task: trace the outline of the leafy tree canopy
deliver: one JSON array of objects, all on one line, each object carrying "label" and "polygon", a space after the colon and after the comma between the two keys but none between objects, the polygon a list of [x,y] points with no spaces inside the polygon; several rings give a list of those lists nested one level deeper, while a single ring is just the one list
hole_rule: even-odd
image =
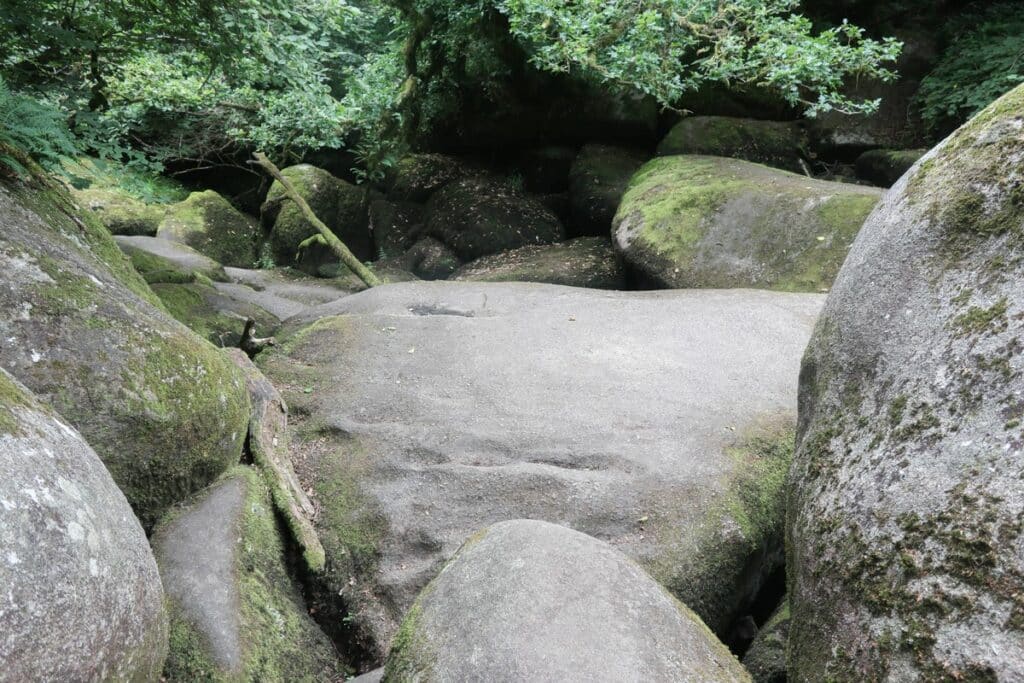
[{"label": "leafy tree canopy", "polygon": [[820,30],[798,13],[797,0],[38,0],[7,0],[0,9],[0,71],[11,85],[62,111],[83,144],[96,151],[158,161],[187,159],[196,165],[226,163],[257,147],[287,158],[318,147],[355,146],[372,170],[389,165],[401,145],[458,108],[462,91],[491,92],[525,66],[648,94],[666,107],[685,107],[686,95],[706,83],[759,86],[774,91],[812,116],[830,110],[858,113],[871,111],[878,103],[849,99],[841,86],[849,77],[893,78],[889,68],[901,48],[896,41],[868,39],[860,28],[845,23]]}]

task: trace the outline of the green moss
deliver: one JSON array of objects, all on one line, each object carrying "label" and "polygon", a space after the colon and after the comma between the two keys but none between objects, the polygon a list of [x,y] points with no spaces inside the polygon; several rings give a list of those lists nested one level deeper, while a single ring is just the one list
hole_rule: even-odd
[{"label": "green moss", "polygon": [[[219,347],[236,346],[240,340],[245,321],[242,316],[220,312],[208,303],[208,297],[216,296],[216,291],[209,285],[196,283],[188,284],[161,283],[152,285],[153,289],[160,298],[171,315],[191,329],[197,334]],[[272,329],[273,325],[266,314],[259,316],[254,316],[266,326],[261,329]]]},{"label": "green moss", "polygon": [[616,235],[628,258],[665,287],[758,287],[783,291],[820,291],[829,289],[864,221],[879,200],[878,191],[813,181],[798,175],[742,161],[704,157],[679,156],[658,158],[644,165],[633,178],[616,214]]},{"label": "green moss", "polygon": [[72,193],[84,212],[92,212],[111,233],[117,235],[155,235],[165,212],[165,207],[146,204],[117,189],[90,189]]},{"label": "green moss", "polygon": [[173,603],[168,600],[167,605],[170,626],[169,631],[169,649],[163,672],[163,679],[171,683],[182,683],[194,681],[212,682],[224,680],[213,661],[205,639]]},{"label": "green moss", "polygon": [[432,662],[436,659],[432,649],[422,631],[422,609],[418,600],[406,615],[394,639],[387,661],[382,682],[387,683],[398,683],[415,680],[429,680],[432,673]]},{"label": "green moss", "polygon": [[250,414],[249,398],[239,371],[229,360],[210,345],[198,346],[194,337],[181,333],[140,340],[146,351],[130,359],[122,378],[127,393],[116,407],[122,413],[119,418],[134,428],[130,435],[134,452],[145,453],[146,463],[127,460],[121,453],[117,459],[105,458],[105,463],[145,526],[151,527],[166,508],[206,485],[240,459]]},{"label": "green moss", "polygon": [[165,217],[159,226],[159,236],[184,243],[220,263],[238,267],[252,267],[257,261],[256,249],[259,236],[255,222],[230,205],[226,200],[214,191],[192,193],[185,201],[169,206]]},{"label": "green moss", "polygon": [[166,679],[172,683],[202,680],[232,683],[251,681],[322,681],[343,679],[343,671],[332,644],[307,614],[299,589],[287,570],[286,551],[265,483],[259,473],[247,466],[236,466],[227,472],[220,480],[241,479],[245,491],[241,514],[237,523],[239,538],[235,559],[236,579],[239,595],[242,666],[239,672],[225,672],[213,663],[205,639],[172,604],[171,609],[171,650],[164,673]]},{"label": "green moss", "polygon": [[[795,430],[790,420],[757,427],[726,450],[727,454],[734,462],[733,472],[725,476],[720,487],[724,494],[709,507],[702,522],[694,524],[691,530],[700,530],[695,540],[684,547],[679,546],[680,531],[675,524],[651,521],[649,530],[667,550],[647,565],[648,571],[677,598],[694,610],[710,627],[721,635],[731,617],[737,593],[749,589],[743,584],[763,568],[746,565],[753,558],[762,558],[781,548],[785,518],[785,480],[793,450]],[[738,533],[723,534],[722,529],[738,527]]]},{"label": "green moss", "polygon": [[1008,307],[1008,302],[1005,297],[988,307],[971,306],[967,312],[956,317],[953,321],[953,325],[961,335],[979,335],[985,333],[995,333],[1006,329],[1007,323],[1006,314]]},{"label": "green moss", "polygon": [[21,434],[20,422],[15,412],[15,408],[30,408],[37,409],[29,395],[11,381],[6,373],[0,370],[0,435],[17,435]]}]

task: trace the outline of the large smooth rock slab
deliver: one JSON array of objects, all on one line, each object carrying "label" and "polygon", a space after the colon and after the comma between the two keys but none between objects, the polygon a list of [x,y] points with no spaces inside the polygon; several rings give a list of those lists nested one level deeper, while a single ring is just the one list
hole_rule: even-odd
[{"label": "large smooth rock slab", "polygon": [[613,224],[613,240],[627,261],[655,285],[668,288],[717,287],[754,287],[786,291],[821,292],[829,288],[861,226],[882,195],[880,189],[822,181],[744,161],[715,157],[693,156],[663,156],[648,163],[637,172],[623,198]]},{"label": "large smooth rock slab", "polygon": [[127,501],[94,451],[74,429],[0,369],[0,624],[0,681],[158,680],[167,650],[168,632],[160,576],[144,532]]},{"label": "large smooth rock slab", "polygon": [[1024,399],[1021,394],[1024,369],[1024,205],[1020,179],[1024,155],[1024,86],[1000,99],[932,151],[890,191],[864,227],[834,287],[803,362],[800,387],[800,429],[791,482],[788,535],[791,612],[790,673],[794,680],[1024,680]]},{"label": "large smooth rock slab", "polygon": [[443,283],[385,285],[320,307],[290,321],[278,335],[280,345],[258,357],[259,365],[285,396],[293,415],[293,462],[320,509],[317,526],[327,554],[331,595],[341,594],[371,645],[384,650],[406,608],[473,531],[510,518],[538,518],[567,525],[608,541],[639,562],[719,632],[759,587],[763,572],[781,564],[782,485],[792,443],[798,361],[822,302],[822,296],[748,291],[617,293],[532,284]]},{"label": "large smooth rock slab", "polygon": [[0,365],[58,410],[91,443],[147,528],[168,506],[208,484],[241,457],[249,411],[243,376],[218,350],[172,318],[94,216],[76,212],[65,194],[22,186],[0,188]]},{"label": "large smooth rock slab", "polygon": [[297,586],[287,572],[284,544],[279,534],[270,494],[260,474],[248,467],[237,466],[182,510],[173,511],[155,532],[153,542],[171,611],[171,646],[164,675],[169,682],[202,680],[233,681],[339,680],[339,662],[330,641],[308,615]]},{"label": "large smooth rock slab", "polygon": [[502,680],[530,681],[669,681],[750,683],[749,674],[692,611],[672,597],[638,565],[606,543],[576,531],[542,521],[520,520],[499,523],[473,536],[421,594],[406,618],[387,661],[383,681],[427,681]]}]

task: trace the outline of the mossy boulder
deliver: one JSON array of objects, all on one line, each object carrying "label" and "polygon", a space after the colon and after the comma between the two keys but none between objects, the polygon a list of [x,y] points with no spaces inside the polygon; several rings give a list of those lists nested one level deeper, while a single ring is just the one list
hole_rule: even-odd
[{"label": "mossy boulder", "polygon": [[114,238],[118,246],[129,258],[133,267],[148,284],[165,283],[187,283],[203,279],[222,282],[228,279],[223,266],[217,262],[182,243],[159,238],[143,236],[118,236]]},{"label": "mossy boulder", "polygon": [[789,638],[790,607],[785,599],[760,629],[750,647],[743,657],[742,662],[750,673],[754,683],[787,683],[788,679],[786,660]]},{"label": "mossy boulder", "polygon": [[429,237],[419,239],[405,254],[395,260],[395,264],[419,278],[426,280],[441,280],[446,279],[459,268],[462,263],[453,251],[436,239]]},{"label": "mossy boulder", "polygon": [[725,157],[740,159],[796,172],[803,172],[802,162],[807,153],[807,136],[800,122],[769,121],[721,116],[694,116],[681,119],[658,145],[657,156],[695,155]]},{"label": "mossy boulder", "polygon": [[548,244],[565,239],[565,231],[557,217],[539,201],[514,189],[511,185],[500,181],[481,178],[466,178],[449,183],[432,197],[427,207],[427,215],[424,233],[439,240],[452,249],[461,260],[465,261],[531,244]]},{"label": "mossy boulder", "polygon": [[301,421],[290,426],[293,453],[301,454],[300,479],[320,510],[315,522],[327,556],[326,571],[317,578],[320,611],[345,605],[352,625],[376,658],[385,652],[405,611],[466,538],[484,525],[524,516],[556,522],[615,543],[719,633],[748,608],[767,575],[781,567],[784,481],[792,447],[797,367],[823,296],[759,291],[608,292],[531,283],[448,282],[395,284],[379,287],[315,308],[291,320],[276,335],[279,344],[256,359]]},{"label": "mossy boulder", "polygon": [[406,617],[385,666],[383,682],[417,681],[430,682],[468,680],[577,681],[685,681],[750,683],[750,677],[737,660],[691,610],[675,599],[626,555],[604,542],[562,526],[532,519],[502,522],[474,534],[420,595]]},{"label": "mossy boulder", "polygon": [[424,210],[421,205],[409,202],[395,202],[384,200],[373,200],[369,206],[369,224],[379,258],[386,258],[400,256],[412,247],[422,227]]},{"label": "mossy boulder", "polygon": [[126,500],[97,455],[80,434],[0,368],[0,587],[0,659],[2,666],[1,678],[10,681],[158,681],[167,651],[168,631],[161,578],[145,535]]},{"label": "mossy boulder", "polygon": [[72,190],[72,194],[81,209],[94,213],[102,224],[114,235],[136,235],[155,236],[168,208],[164,205],[155,205],[147,204],[122,191],[109,188],[89,188],[81,190]]},{"label": "mossy boulder", "polygon": [[236,466],[184,508],[172,511],[155,531],[153,544],[168,598],[170,614],[170,650],[164,671],[167,682],[213,681],[323,681],[343,679],[343,669],[331,642],[307,613],[299,587],[289,574],[285,546],[281,537],[269,490],[260,474],[248,466]]},{"label": "mossy boulder", "polygon": [[635,149],[596,144],[585,145],[573,162],[569,175],[569,197],[571,220],[568,227],[571,235],[608,236],[611,230],[612,221],[632,177],[649,156]]},{"label": "mossy boulder", "polygon": [[627,261],[657,286],[672,288],[707,288],[754,287],[786,291],[823,291],[829,288],[861,226],[883,194],[878,189],[815,180],[741,160],[696,156],[659,157],[645,165],[633,178],[614,221],[614,242]]},{"label": "mossy boulder", "polygon": [[1020,166],[1024,155],[1024,87],[1019,87],[991,105],[929,153],[892,188],[864,226],[834,286],[806,354],[800,376],[800,426],[789,494],[789,591],[792,613],[789,664],[792,680],[1024,680],[1024,400],[1021,395],[1024,360],[1024,197]]},{"label": "mossy boulder", "polygon": [[451,182],[465,177],[480,175],[482,168],[473,162],[444,154],[426,153],[407,155],[398,161],[391,173],[387,195],[390,200],[404,202],[424,203],[437,191]]},{"label": "mossy boulder", "polygon": [[252,267],[256,260],[257,242],[259,238],[258,226],[254,220],[236,209],[218,193],[209,190],[193,193],[185,200],[167,207],[166,214],[157,231],[157,237],[183,243],[222,264],[237,267]]},{"label": "mossy boulder", "polygon": [[268,336],[278,326],[279,319],[255,303],[233,296],[235,290],[221,291],[212,283],[199,280],[189,283],[154,283],[151,287],[171,315],[201,337],[220,347],[232,347],[238,345],[247,319],[253,319],[257,324],[257,336]]},{"label": "mossy boulder", "polygon": [[621,260],[608,239],[599,237],[584,237],[557,244],[531,246],[480,258],[458,269],[449,279],[456,280],[486,282],[537,282],[569,286],[603,289],[624,289],[626,285],[625,271]]},{"label": "mossy boulder", "polygon": [[876,149],[867,151],[856,159],[856,169],[858,177],[882,187],[891,187],[928,151],[923,149],[909,150]]},{"label": "mossy boulder", "polygon": [[[307,203],[319,219],[361,260],[370,260],[376,256],[369,230],[367,210],[369,197],[366,191],[334,176],[322,169],[306,164],[284,168],[281,173]],[[261,219],[274,260],[280,265],[293,265],[298,254],[300,244],[317,233],[317,229],[304,218],[300,209],[286,197],[283,186],[275,180],[261,209]]]},{"label": "mossy boulder", "polygon": [[240,373],[215,348],[173,319],[94,216],[76,212],[67,195],[57,190],[20,186],[0,186],[0,311],[0,325],[5,341],[0,350],[0,363],[71,422],[95,448],[145,526],[153,523],[165,508],[211,481],[241,456],[249,405]]}]

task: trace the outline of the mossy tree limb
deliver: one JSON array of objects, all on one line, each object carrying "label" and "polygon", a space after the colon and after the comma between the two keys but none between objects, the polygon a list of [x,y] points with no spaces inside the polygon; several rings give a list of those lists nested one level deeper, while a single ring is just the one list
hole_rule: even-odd
[{"label": "mossy tree limb", "polygon": [[317,229],[329,247],[341,260],[352,271],[369,287],[374,287],[383,283],[365,264],[364,265],[334,233],[330,228],[319,219],[307,203],[273,163],[262,152],[255,152],[254,157],[254,163],[262,168],[281,184],[286,194],[299,208],[306,220]]}]

